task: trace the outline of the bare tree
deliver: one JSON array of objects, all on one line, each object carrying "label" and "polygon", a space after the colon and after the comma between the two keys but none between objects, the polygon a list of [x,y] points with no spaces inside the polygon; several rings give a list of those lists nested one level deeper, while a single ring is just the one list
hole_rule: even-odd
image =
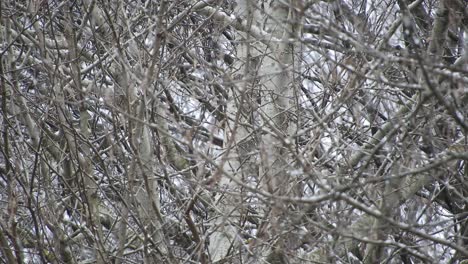
[{"label": "bare tree", "polygon": [[0,263],[389,263],[465,263],[468,259],[468,167],[468,121],[468,6],[464,0],[368,1],[341,0],[321,1],[240,1],[131,1],[8,1],[0,2],[1,153],[0,158]]}]

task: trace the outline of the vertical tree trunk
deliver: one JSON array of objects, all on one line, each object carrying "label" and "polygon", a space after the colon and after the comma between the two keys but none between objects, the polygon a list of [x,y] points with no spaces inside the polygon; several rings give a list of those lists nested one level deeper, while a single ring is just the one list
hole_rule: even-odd
[{"label": "vertical tree trunk", "polygon": [[[289,42],[290,38],[297,35],[295,24],[296,12],[292,7],[295,1],[271,1],[267,3],[241,0],[237,2],[236,15],[248,22],[244,33],[238,33],[236,37],[238,61],[234,65],[232,74],[234,81],[229,96],[225,129],[225,154],[222,164],[225,172],[243,182],[256,178],[256,182],[261,189],[273,195],[287,195],[291,190],[288,172],[293,167],[287,153],[286,144],[293,141],[292,135],[295,131],[293,116],[295,97],[292,73],[294,69],[294,44]],[[280,233],[284,218],[287,214],[286,205],[273,202],[273,207],[255,208],[264,214],[265,220],[255,242],[250,247],[258,259],[282,258],[283,238]],[[241,220],[231,216],[242,215],[242,208],[246,209],[247,205],[240,204],[233,196],[230,200],[223,198],[223,204],[217,206],[223,217],[219,217],[215,222],[215,229],[210,241],[210,251],[215,262],[227,254],[230,247],[235,245],[238,235],[232,225]],[[266,40],[261,41],[252,37],[250,31],[252,26],[261,28],[270,33],[272,38],[281,39],[279,43]],[[227,177],[221,176],[220,181],[222,187],[232,191],[240,188]],[[273,247],[254,246],[269,242]]]}]

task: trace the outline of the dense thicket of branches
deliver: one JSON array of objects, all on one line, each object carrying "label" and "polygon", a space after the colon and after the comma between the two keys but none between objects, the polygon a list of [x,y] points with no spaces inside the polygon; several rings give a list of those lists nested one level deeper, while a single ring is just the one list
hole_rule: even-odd
[{"label": "dense thicket of branches", "polygon": [[0,91],[1,95],[0,186],[0,263],[406,263],[462,263],[468,256],[468,17],[466,0],[371,0],[285,1],[213,0],[200,1],[130,0],[25,1],[1,0],[0,5]]}]

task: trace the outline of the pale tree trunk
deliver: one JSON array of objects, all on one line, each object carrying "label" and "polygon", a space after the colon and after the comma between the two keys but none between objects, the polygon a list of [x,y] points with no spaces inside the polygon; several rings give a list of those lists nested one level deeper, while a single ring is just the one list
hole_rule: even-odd
[{"label": "pale tree trunk", "polygon": [[[251,47],[248,40],[253,40],[249,34],[237,34],[236,39],[240,41],[237,50],[238,59],[234,64],[231,76],[228,81],[233,83],[229,90],[229,97],[226,112],[226,120],[224,126],[224,146],[225,152],[220,161],[220,166],[224,172],[239,180],[245,182],[259,174],[256,162],[256,156],[252,153],[258,144],[258,137],[255,128],[256,109],[258,105],[254,105],[259,95],[254,89],[258,81],[258,64],[259,52]],[[243,208],[236,197],[227,195],[221,191],[231,192],[240,190],[235,183],[218,171],[213,178],[222,190],[216,195],[214,204],[217,215],[214,220],[212,228],[213,232],[210,238],[209,251],[213,262],[219,261],[226,257],[231,250],[240,243],[236,227]],[[251,1],[238,1],[237,16],[248,19],[248,25],[255,21],[254,14],[255,10]]]},{"label": "pale tree trunk", "polygon": [[[297,69],[294,64],[294,43],[289,43],[289,39],[297,36],[298,32],[295,26],[298,19],[295,1],[274,1],[265,8],[264,28],[275,38],[281,40],[279,43],[270,43],[268,52],[262,56],[259,67],[263,81],[261,106],[259,110],[261,116],[263,127],[261,144],[260,148],[261,162],[259,177],[262,186],[265,191],[275,196],[297,196],[298,192],[293,191],[299,187],[292,184],[290,173],[295,168],[289,152],[294,150],[287,147],[294,145],[294,137],[296,130],[296,121],[293,117],[298,117],[295,106],[296,95],[295,90],[296,85],[293,78],[293,72]],[[266,221],[259,234],[264,243],[268,242],[268,250],[259,252],[267,252],[267,261],[271,263],[288,263],[286,253],[289,246],[287,233],[283,233],[287,228],[290,211],[288,204],[272,201],[272,206],[264,208]]]},{"label": "pale tree trunk", "polygon": [[[285,145],[293,140],[292,136],[295,131],[292,115],[295,96],[292,73],[294,68],[294,45],[288,41],[297,34],[296,22],[297,18],[293,1],[264,3],[242,0],[237,2],[236,16],[246,21],[246,28],[236,36],[238,59],[233,67],[232,82],[226,114],[225,135],[225,153],[221,161],[223,171],[242,182],[255,181],[261,190],[274,195],[289,195],[292,188],[289,183],[288,170],[292,168]],[[284,204],[277,204],[271,207],[255,208],[264,215],[265,220],[258,231],[257,238],[247,246],[254,254],[250,261],[264,261],[275,262],[284,258],[283,252],[284,237],[280,234],[282,229],[280,226],[286,213]],[[235,226],[243,212],[248,209],[246,204],[239,204],[239,198],[230,197],[228,200],[222,192],[216,205],[220,215],[214,222],[213,234],[210,240],[210,251],[213,261],[220,261],[231,248],[240,242]],[[220,176],[219,181],[220,186],[230,191],[236,190],[236,185],[228,177]],[[255,34],[260,27],[273,38],[281,41],[258,40]],[[267,247],[259,246],[264,244],[271,244]]]}]

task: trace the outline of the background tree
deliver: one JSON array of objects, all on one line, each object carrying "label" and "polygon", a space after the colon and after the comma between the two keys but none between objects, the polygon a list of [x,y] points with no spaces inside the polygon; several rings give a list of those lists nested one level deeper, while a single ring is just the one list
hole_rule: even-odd
[{"label": "background tree", "polygon": [[0,162],[0,260],[4,263],[415,263],[461,263],[468,258],[467,148],[468,58],[468,4],[462,0],[370,1],[337,0],[327,1],[148,1],[82,1],[1,1],[0,6],[1,147]]}]

